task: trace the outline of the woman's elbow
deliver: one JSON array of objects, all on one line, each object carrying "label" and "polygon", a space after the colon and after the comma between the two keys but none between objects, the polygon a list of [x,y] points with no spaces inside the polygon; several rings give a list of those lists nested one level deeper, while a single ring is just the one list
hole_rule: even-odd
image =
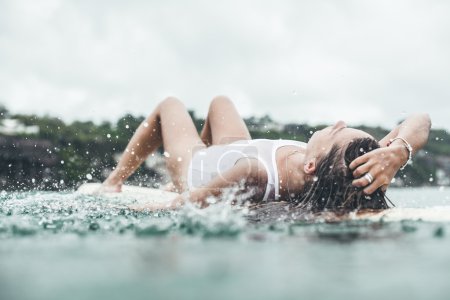
[{"label": "woman's elbow", "polygon": [[432,124],[430,116],[428,113],[417,113],[410,116],[411,120],[411,121],[428,131],[431,129]]},{"label": "woman's elbow", "polygon": [[431,119],[429,114],[428,113],[424,113],[423,116],[426,121],[428,130],[430,130],[432,125]]},{"label": "woman's elbow", "polygon": [[428,113],[421,113],[419,116],[422,124],[422,128],[428,133],[430,132],[432,124],[430,116]]},{"label": "woman's elbow", "polygon": [[431,129],[432,124],[430,116],[428,113],[423,113],[421,116],[423,121],[422,130],[424,137],[424,138],[426,141],[428,140]]}]

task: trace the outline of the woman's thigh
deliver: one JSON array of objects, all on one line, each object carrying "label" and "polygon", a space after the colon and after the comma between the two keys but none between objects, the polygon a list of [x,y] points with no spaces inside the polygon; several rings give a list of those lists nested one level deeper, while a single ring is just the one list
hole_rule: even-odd
[{"label": "woman's thigh", "polygon": [[202,129],[201,139],[207,143],[215,145],[220,144],[228,144],[237,140],[247,140],[251,139],[248,129],[243,120],[237,111],[232,101],[228,98],[224,96],[218,96],[213,99],[210,105],[208,113],[203,130]]},{"label": "woman's thigh", "polygon": [[186,189],[186,181],[188,169],[193,153],[198,149],[206,147],[200,138],[193,122],[188,112],[183,104],[175,98],[168,98],[159,105],[159,121],[161,124],[161,131],[167,167],[173,182],[176,187],[182,190]]}]

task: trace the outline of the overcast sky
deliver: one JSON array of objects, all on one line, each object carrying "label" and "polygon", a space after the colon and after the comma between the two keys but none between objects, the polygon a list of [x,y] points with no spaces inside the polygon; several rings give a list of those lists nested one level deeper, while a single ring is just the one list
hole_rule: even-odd
[{"label": "overcast sky", "polygon": [[342,119],[353,125],[363,124],[390,127],[410,112],[425,111],[431,114],[434,128],[450,127],[450,1],[441,0],[335,1],[155,1],[138,0],[124,1],[0,0],[0,101],[13,112],[57,115],[66,120],[115,120],[126,112],[145,115],[164,97],[174,95],[185,101],[187,107],[204,117],[209,99],[218,94],[226,94],[233,99],[243,116],[270,114],[276,121],[289,122],[329,123]]}]

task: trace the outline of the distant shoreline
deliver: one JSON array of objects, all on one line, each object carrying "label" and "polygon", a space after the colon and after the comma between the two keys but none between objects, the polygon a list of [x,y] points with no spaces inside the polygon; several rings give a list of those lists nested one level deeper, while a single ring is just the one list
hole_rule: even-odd
[{"label": "distant shoreline", "polygon": [[[75,188],[81,182],[91,177],[98,181],[104,180],[116,163],[116,155],[122,152],[136,128],[143,122],[144,117],[127,114],[114,123],[108,122],[97,124],[91,121],[77,121],[67,124],[59,118],[47,116],[41,117],[33,115],[11,114],[0,105],[0,152],[0,190],[27,190],[31,189],[54,190]],[[446,130],[431,129],[428,145],[415,156],[412,165],[407,166],[404,171],[398,173],[391,187],[450,186],[450,135]],[[288,139],[307,141],[313,132],[326,126],[311,126],[307,124],[281,124],[272,120],[269,115],[260,118],[252,117],[244,119],[253,138]],[[142,183],[150,187],[165,179],[164,166],[144,165],[128,180],[129,185]],[[360,126],[359,128],[379,139],[388,133],[388,130],[378,127]],[[204,119],[196,117],[195,112],[189,111],[198,130],[203,126]],[[7,136],[4,132],[5,126],[9,126]]]}]

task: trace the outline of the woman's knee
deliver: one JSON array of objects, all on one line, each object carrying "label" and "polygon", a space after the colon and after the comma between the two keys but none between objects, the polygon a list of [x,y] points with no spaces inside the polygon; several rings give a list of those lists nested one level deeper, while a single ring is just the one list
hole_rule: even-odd
[{"label": "woman's knee", "polygon": [[225,108],[231,105],[231,106],[235,106],[234,105],[230,98],[226,96],[222,95],[220,95],[215,97],[210,101],[209,111],[213,111],[219,109]]},{"label": "woman's knee", "polygon": [[181,106],[184,107],[184,105],[178,98],[171,96],[166,98],[159,103],[158,108],[161,109],[167,107]]}]

